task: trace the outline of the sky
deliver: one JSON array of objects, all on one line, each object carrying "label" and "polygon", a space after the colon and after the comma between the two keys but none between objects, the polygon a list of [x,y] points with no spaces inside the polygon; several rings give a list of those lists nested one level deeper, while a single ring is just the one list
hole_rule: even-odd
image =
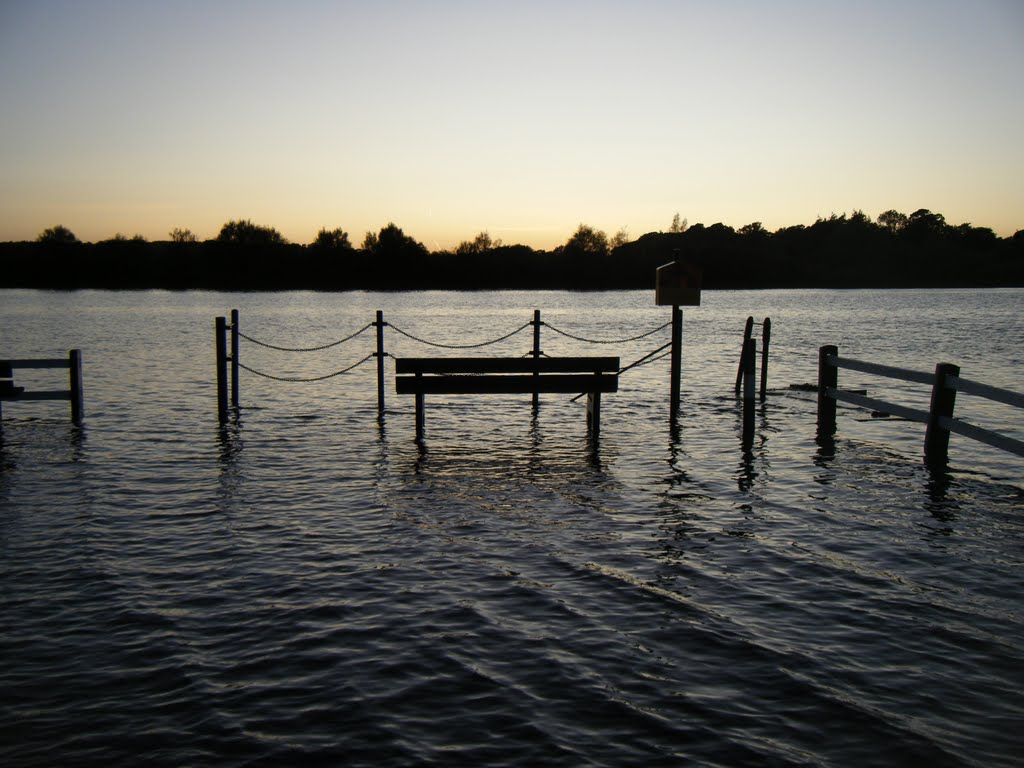
[{"label": "sky", "polygon": [[48,226],[66,225],[84,242],[137,234],[160,241],[175,227],[212,239],[226,221],[244,219],[276,229],[291,242],[310,243],[321,228],[346,230],[355,245],[391,221],[431,249],[451,248],[483,231],[504,242],[546,249],[565,242],[581,223],[632,238],[669,228],[676,213],[690,223],[741,225],[759,221],[770,231],[841,213],[932,210],[952,224],[971,223],[1007,236],[1024,227],[1024,7],[1020,0],[702,1],[377,0],[352,2],[192,0],[0,0],[0,241],[33,239]]}]

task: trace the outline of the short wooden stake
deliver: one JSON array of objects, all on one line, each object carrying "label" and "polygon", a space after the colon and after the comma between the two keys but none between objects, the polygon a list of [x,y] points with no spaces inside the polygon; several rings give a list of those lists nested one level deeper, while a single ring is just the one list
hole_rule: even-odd
[{"label": "short wooden stake", "polygon": [[741,345],[741,354],[736,376],[735,387],[735,392],[739,395],[742,384],[746,346],[747,341],[752,337],[753,321],[753,316],[748,316],[745,326],[743,338]]},{"label": "short wooden stake", "polygon": [[84,415],[83,404],[82,359],[81,350],[75,349],[69,351],[68,367],[69,371],[69,392],[71,407],[71,420],[76,426],[80,426]]},{"label": "short wooden stake", "polygon": [[953,417],[956,395],[956,390],[946,386],[949,377],[958,376],[960,372],[959,366],[947,363],[941,363],[936,366],[930,406],[929,420],[926,427],[925,446],[925,459],[930,466],[941,467],[947,463],[948,457],[949,430],[941,425],[940,419]]},{"label": "short wooden stake", "polygon": [[384,348],[384,329],[385,325],[382,310],[377,310],[374,324],[376,327],[376,343],[377,373],[378,415],[381,419],[385,412],[385,394],[384,375],[385,377],[384,364],[385,355]]},{"label": "short wooden stake", "polygon": [[765,401],[766,397],[768,364],[771,333],[771,322],[770,318],[765,318],[763,322],[762,335],[761,363],[760,380],[760,387],[759,398],[761,402]]},{"label": "short wooden stake", "polygon": [[682,360],[682,352],[683,314],[680,305],[674,305],[672,311],[672,325],[670,371],[670,410],[671,418],[675,418],[680,404],[680,384]]},{"label": "short wooden stake", "polygon": [[601,402],[601,392],[588,392],[587,409],[587,424],[590,430],[592,438],[599,438],[600,428]]},{"label": "short wooden stake", "polygon": [[216,377],[218,419],[222,425],[227,422],[228,405],[227,378],[226,319],[222,316],[215,319]]},{"label": "short wooden stake", "polygon": [[239,405],[239,311],[236,309],[231,309],[231,322],[230,326],[231,330],[230,352],[231,370],[231,405],[233,409],[237,409]]},{"label": "short wooden stake", "polygon": [[749,449],[753,443],[755,418],[755,385],[757,344],[756,339],[750,338],[745,341],[743,359],[743,433],[742,440],[744,448]]},{"label": "short wooden stake", "polygon": [[817,428],[819,437],[834,435],[836,428],[836,400],[827,393],[829,388],[836,389],[838,385],[838,367],[828,363],[828,356],[838,356],[838,348],[834,345],[826,345],[819,348],[818,379],[818,401]]}]

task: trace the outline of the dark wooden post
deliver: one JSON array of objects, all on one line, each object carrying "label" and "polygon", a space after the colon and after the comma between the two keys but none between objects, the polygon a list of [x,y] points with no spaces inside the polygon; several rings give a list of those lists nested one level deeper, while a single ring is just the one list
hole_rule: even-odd
[{"label": "dark wooden post", "polygon": [[595,439],[599,437],[600,429],[601,401],[601,393],[598,391],[588,393],[587,410],[587,424],[591,432],[591,436]]},{"label": "dark wooden post", "polygon": [[237,409],[239,404],[239,311],[236,309],[231,309],[231,322],[230,326],[231,330],[230,354],[231,368],[231,404],[232,408]]},{"label": "dark wooden post", "polygon": [[744,352],[742,358],[743,386],[743,431],[742,442],[745,449],[749,449],[753,442],[755,418],[755,401],[756,351],[757,343],[755,338],[747,338],[744,344]]},{"label": "dark wooden post", "polygon": [[[540,310],[534,310],[533,327],[533,348],[531,354],[534,360],[538,360],[541,355],[540,339],[541,317]],[[539,405],[539,392],[536,386],[536,381],[540,374],[536,370],[533,374],[535,382],[532,398],[533,408],[537,409]]]},{"label": "dark wooden post", "polygon": [[217,402],[218,418],[221,424],[227,423],[228,400],[227,389],[227,378],[226,319],[222,316],[215,319],[216,372]]},{"label": "dark wooden post", "polygon": [[940,419],[953,417],[956,395],[956,390],[946,386],[949,377],[959,375],[961,369],[956,364],[940,363],[935,368],[935,379],[931,396],[930,413],[926,429],[925,444],[925,461],[931,466],[941,467],[947,463],[949,438],[950,432],[940,424]]},{"label": "dark wooden post", "polygon": [[71,406],[71,420],[76,426],[80,426],[84,415],[83,404],[82,363],[81,351],[77,348],[69,351],[68,367],[69,371],[69,391]]},{"label": "dark wooden post", "polygon": [[759,398],[762,403],[766,400],[767,377],[769,352],[771,333],[771,322],[770,318],[765,318],[763,322],[762,337],[761,363],[760,380],[760,387]]},{"label": "dark wooden post", "polygon": [[384,346],[384,330],[385,324],[383,318],[383,311],[377,310],[374,324],[376,327],[376,351],[375,355],[377,359],[377,384],[378,406],[378,416],[383,417],[385,410],[384,361],[385,357]]},{"label": "dark wooden post", "polygon": [[680,305],[674,305],[672,311],[671,361],[670,370],[670,409],[671,417],[675,418],[680,402],[680,385],[682,358],[682,332],[683,314]]},{"label": "dark wooden post", "polygon": [[838,387],[838,367],[828,363],[828,356],[838,356],[838,347],[833,345],[826,345],[819,348],[818,385],[818,403],[817,426],[819,436],[830,436],[836,432],[836,400],[828,394],[827,389]]},{"label": "dark wooden post", "polygon": [[[415,432],[417,441],[422,441],[424,436],[425,409],[424,396],[419,386],[414,396],[415,402]],[[422,374],[417,371],[416,376],[418,382],[422,379]]]},{"label": "dark wooden post", "polygon": [[754,320],[752,316],[748,316],[745,326],[743,340],[741,346],[741,354],[736,376],[735,389],[736,393],[739,394],[742,382],[743,376],[746,347],[746,342],[751,338]]}]

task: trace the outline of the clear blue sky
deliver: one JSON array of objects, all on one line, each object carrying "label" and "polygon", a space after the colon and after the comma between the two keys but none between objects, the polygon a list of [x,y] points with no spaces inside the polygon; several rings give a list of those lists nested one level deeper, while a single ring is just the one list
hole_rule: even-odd
[{"label": "clear blue sky", "polygon": [[210,238],[231,218],[276,227],[289,241],[310,242],[321,227],[346,229],[356,244],[391,220],[430,248],[452,246],[485,230],[497,239],[544,248],[564,242],[580,223],[632,236],[668,228],[675,213],[692,223],[763,224],[771,230],[835,213],[930,210],[1007,235],[1024,227],[1024,5],[1016,0],[698,2],[645,0],[571,2],[389,1],[0,0],[0,240],[33,239],[45,227],[64,224],[85,241],[121,234],[163,239],[176,226]]}]

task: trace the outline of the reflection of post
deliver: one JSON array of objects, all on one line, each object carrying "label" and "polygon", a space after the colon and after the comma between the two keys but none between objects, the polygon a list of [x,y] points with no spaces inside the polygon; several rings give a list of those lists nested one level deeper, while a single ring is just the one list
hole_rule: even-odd
[{"label": "reflection of post", "polygon": [[377,375],[378,416],[383,417],[385,409],[384,378],[384,327],[383,312],[377,309],[375,322],[376,330],[376,343]]},{"label": "reflection of post", "polygon": [[680,402],[680,384],[682,357],[682,325],[683,319],[682,308],[678,305],[674,305],[672,312],[672,337],[671,356],[670,411],[672,419],[676,416]]},{"label": "reflection of post", "polygon": [[230,349],[231,371],[231,407],[237,410],[239,403],[239,311],[236,309],[231,309],[231,338]]}]

